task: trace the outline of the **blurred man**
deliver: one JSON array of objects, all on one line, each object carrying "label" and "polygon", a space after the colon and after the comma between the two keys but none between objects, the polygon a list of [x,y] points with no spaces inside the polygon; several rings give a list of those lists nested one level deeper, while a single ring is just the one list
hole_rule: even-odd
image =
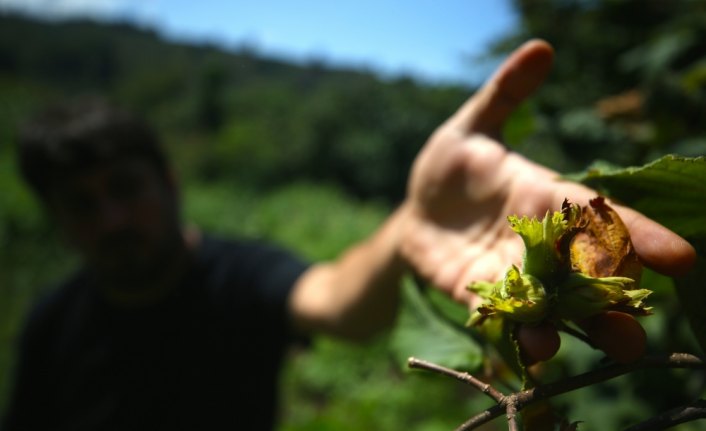
[{"label": "blurred man", "polygon": [[[15,389],[4,430],[217,429],[268,430],[275,424],[278,372],[285,349],[299,334],[324,333],[360,341],[391,324],[395,317],[399,280],[404,271],[413,270],[459,301],[470,301],[465,287],[472,280],[496,280],[511,263],[520,261],[522,242],[506,225],[507,214],[541,215],[560,206],[565,197],[582,204],[596,193],[579,185],[555,180],[558,175],[506,150],[497,140],[505,119],[519,103],[540,85],[550,68],[553,50],[546,43],[532,40],[510,56],[489,82],[433,134],[413,165],[406,199],[373,236],[346,251],[336,261],[310,265],[275,247],[252,241],[226,241],[182,229],[176,181],[150,129],[130,115],[99,103],[71,105],[47,113],[27,128],[21,138],[20,159],[23,173],[71,243],[82,256],[85,265],[33,311],[23,335]],[[680,237],[632,210],[615,205],[630,230],[637,253],[646,264],[666,274],[684,273],[694,261],[694,249]],[[555,329],[548,326],[522,329],[519,340],[529,361],[549,359],[559,347]],[[623,346],[629,355],[645,346]]]}]

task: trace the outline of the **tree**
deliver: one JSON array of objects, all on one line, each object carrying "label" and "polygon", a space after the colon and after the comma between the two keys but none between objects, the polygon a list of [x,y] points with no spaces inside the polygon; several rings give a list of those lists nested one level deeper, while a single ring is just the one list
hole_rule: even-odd
[{"label": "tree", "polygon": [[534,103],[534,130],[518,149],[530,155],[542,146],[559,148],[560,156],[548,162],[563,171],[580,169],[598,158],[624,166],[645,163],[670,152],[691,155],[703,154],[706,149],[706,135],[700,122],[706,109],[706,47],[702,42],[706,34],[706,2],[683,0],[668,1],[604,0],[587,1],[579,0],[516,0],[512,3],[520,18],[521,26],[512,34],[497,41],[491,50],[497,54],[505,54],[521,41],[534,37],[546,39],[556,48],[556,59],[552,75]]}]

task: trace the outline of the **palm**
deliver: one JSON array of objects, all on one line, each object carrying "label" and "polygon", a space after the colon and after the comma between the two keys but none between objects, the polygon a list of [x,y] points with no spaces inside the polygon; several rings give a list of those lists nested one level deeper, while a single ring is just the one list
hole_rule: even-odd
[{"label": "palm", "polygon": [[[460,300],[466,298],[465,287],[472,280],[497,280],[511,263],[518,263],[522,254],[521,240],[509,228],[505,217],[510,214],[542,214],[552,205],[550,184],[555,176],[552,172],[509,152],[493,137],[499,135],[503,121],[517,103],[542,82],[551,62],[551,49],[543,45],[529,56],[521,52],[510,59],[497,75],[432,136],[413,167],[408,196],[413,215],[404,238],[403,249],[406,257],[421,275]],[[517,70],[521,65],[523,80],[517,85]]]},{"label": "palm", "polygon": [[498,280],[511,263],[519,263],[522,251],[521,240],[509,227],[506,218],[509,214],[541,215],[554,206],[557,185],[554,173],[504,149],[498,142],[484,134],[475,132],[463,135],[448,124],[436,133],[418,160],[413,171],[409,194],[414,214],[411,219],[409,235],[405,235],[405,248],[408,258],[421,274],[440,288],[463,300],[465,296],[465,286],[472,280]]}]

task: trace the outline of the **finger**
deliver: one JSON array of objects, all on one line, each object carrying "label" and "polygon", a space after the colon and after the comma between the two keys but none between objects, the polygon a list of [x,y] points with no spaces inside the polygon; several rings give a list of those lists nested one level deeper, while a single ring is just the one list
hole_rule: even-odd
[{"label": "finger", "polygon": [[550,71],[553,59],[553,48],[547,43],[540,40],[531,40],[520,47],[511,54],[486,83],[470,100],[463,105],[449,122],[463,131],[476,131],[494,136],[498,136],[505,120],[520,103],[537,89]]},{"label": "finger", "polygon": [[663,274],[673,276],[680,276],[685,274],[694,266],[696,259],[696,252],[692,245],[675,233],[658,223],[631,209],[615,206],[618,212],[630,233],[632,242],[637,254],[645,265]]}]

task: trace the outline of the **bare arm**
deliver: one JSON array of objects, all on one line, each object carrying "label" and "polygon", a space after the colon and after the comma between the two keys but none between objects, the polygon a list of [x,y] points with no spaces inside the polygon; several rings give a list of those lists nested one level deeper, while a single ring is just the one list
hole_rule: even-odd
[{"label": "bare arm", "polygon": [[401,206],[371,237],[347,250],[335,261],[317,264],[303,274],[295,286],[290,298],[290,309],[295,329],[304,332],[322,332],[354,340],[363,340],[391,325],[395,318],[398,302],[400,279],[406,267],[399,253],[399,237],[406,210]]}]

